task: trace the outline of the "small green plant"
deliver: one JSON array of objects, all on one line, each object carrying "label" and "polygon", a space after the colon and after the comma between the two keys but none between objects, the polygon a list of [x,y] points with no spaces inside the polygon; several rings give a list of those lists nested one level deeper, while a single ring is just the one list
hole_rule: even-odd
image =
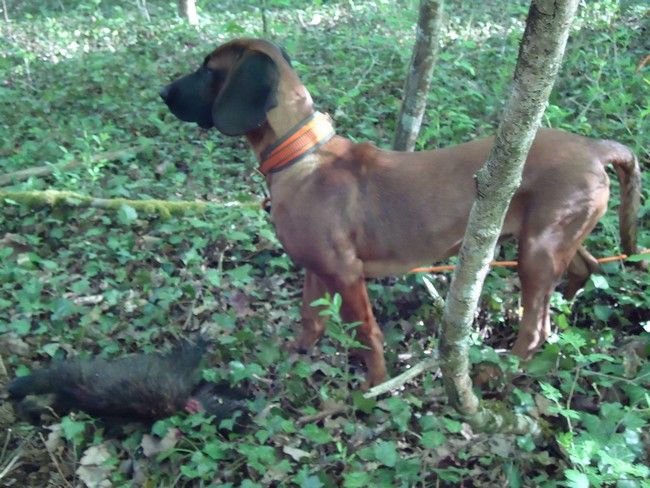
[{"label": "small green plant", "polygon": [[[566,430],[557,434],[556,439],[571,464],[564,472],[567,487],[594,486],[642,486],[642,481],[650,476],[650,469],[643,462],[645,455],[643,433],[648,427],[648,413],[650,409],[650,399],[643,385],[647,385],[650,369],[638,363],[625,367],[625,362],[610,354],[605,354],[597,351],[603,344],[588,340],[585,334],[573,328],[569,328],[560,334],[558,344],[561,355],[565,357],[565,368],[558,372],[556,386],[544,381],[539,381],[541,394],[552,403],[547,411],[564,419]],[[630,400],[628,407],[616,402],[599,400],[598,396],[611,389],[617,389]],[[583,404],[589,396],[597,408],[594,414],[573,406],[579,398]]]},{"label": "small green plant", "polygon": [[343,374],[344,384],[347,385],[351,379],[349,364],[349,353],[354,349],[363,349],[367,347],[355,339],[354,330],[362,323],[358,322],[345,323],[341,317],[342,297],[337,293],[332,296],[328,293],[325,296],[312,302],[310,306],[323,308],[319,311],[319,315],[326,318],[326,330],[325,334],[336,344],[343,348],[345,359]]}]

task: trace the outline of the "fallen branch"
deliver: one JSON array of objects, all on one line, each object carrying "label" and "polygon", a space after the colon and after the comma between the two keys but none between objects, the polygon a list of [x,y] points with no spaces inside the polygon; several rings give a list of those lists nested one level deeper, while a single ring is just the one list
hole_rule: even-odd
[{"label": "fallen branch", "polygon": [[126,205],[133,208],[139,213],[159,215],[165,218],[175,215],[180,215],[190,211],[204,211],[211,207],[221,207],[226,206],[255,208],[260,206],[257,202],[245,203],[236,202],[228,203],[222,203],[199,201],[174,201],[153,199],[145,200],[133,200],[121,198],[109,199],[97,198],[68,191],[46,190],[44,191],[26,191],[10,192],[0,191],[0,202],[13,202],[30,207],[39,207],[46,206],[55,207],[60,206],[83,207],[91,207],[112,210],[118,210]]},{"label": "fallen branch", "polygon": [[388,380],[370,389],[364,394],[364,398],[372,398],[388,392],[396,390],[412,379],[424,372],[430,370],[439,368],[439,360],[437,352],[431,357],[417,363],[410,368],[399,375]]},{"label": "fallen branch", "polygon": [[313,414],[301,416],[297,421],[297,425],[302,425],[319,421],[325,418],[342,413],[346,413],[349,407],[347,404],[336,404],[334,405],[330,405],[326,407],[322,410]]},{"label": "fallen branch", "polygon": [[[364,395],[365,398],[372,398],[399,388],[415,377],[426,371],[439,368],[439,357],[437,351],[434,351],[432,356],[417,363],[407,370],[399,375],[384,382],[368,390]],[[423,281],[432,300],[433,312],[433,316],[429,322],[439,322],[443,315],[445,303],[430,279],[424,277]]]},{"label": "fallen branch", "polygon": [[[13,183],[25,180],[33,176],[43,176],[48,175],[57,171],[62,171],[81,166],[88,161],[82,159],[78,159],[63,163],[46,165],[28,168],[11,173],[0,175],[0,186],[4,186]],[[103,161],[110,161],[115,160],[130,154],[137,154],[143,150],[146,146],[134,146],[117,150],[98,153],[94,155],[90,158],[89,162],[93,163]]]}]

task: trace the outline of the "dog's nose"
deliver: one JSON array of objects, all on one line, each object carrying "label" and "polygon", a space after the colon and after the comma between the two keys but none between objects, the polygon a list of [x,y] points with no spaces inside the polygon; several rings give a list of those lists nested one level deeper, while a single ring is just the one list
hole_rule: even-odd
[{"label": "dog's nose", "polygon": [[168,86],[163,87],[159,92],[160,97],[166,102],[170,99],[169,98],[171,90],[171,85],[166,85]]}]

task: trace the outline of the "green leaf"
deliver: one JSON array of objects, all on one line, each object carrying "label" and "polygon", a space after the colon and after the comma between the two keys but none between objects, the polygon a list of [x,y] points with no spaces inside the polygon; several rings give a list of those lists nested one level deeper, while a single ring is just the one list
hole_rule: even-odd
[{"label": "green leaf", "polygon": [[49,343],[42,346],[42,350],[46,353],[51,357],[54,357],[59,349],[61,344],[57,343]]},{"label": "green leaf", "polygon": [[81,439],[82,435],[85,431],[86,427],[86,422],[73,420],[70,416],[66,416],[62,419],[61,424],[62,430],[66,439],[72,441],[76,444]]},{"label": "green leaf", "polygon": [[[3,261],[13,253],[13,249],[9,246],[5,246],[0,248],[0,260],[2,260]],[[6,198],[5,201],[7,201]]]},{"label": "green leaf", "polygon": [[509,488],[520,488],[522,485],[522,480],[521,473],[517,465],[513,463],[506,463],[504,469]]},{"label": "green leaf", "polygon": [[353,404],[356,409],[368,414],[372,412],[377,403],[376,398],[365,398],[362,391],[356,390],[352,392],[352,396]]},{"label": "green leaf", "polygon": [[611,317],[614,312],[613,307],[597,304],[593,308],[594,315],[603,322],[607,323],[608,319]]},{"label": "green leaf", "polygon": [[590,279],[594,287],[598,289],[608,289],[609,285],[607,280],[603,275],[599,275],[595,274],[591,275]]},{"label": "green leaf", "polygon": [[516,442],[518,447],[519,447],[525,451],[529,452],[533,452],[536,448],[535,441],[532,435],[529,434],[517,437],[517,441]]},{"label": "green leaf", "polygon": [[60,298],[55,301],[54,307],[54,312],[51,317],[52,320],[61,320],[69,317],[77,312],[78,308],[73,302],[64,298]]},{"label": "green leaf", "polygon": [[290,263],[286,256],[283,255],[283,256],[271,258],[268,263],[271,266],[285,270],[289,270],[290,268]]},{"label": "green leaf", "polygon": [[446,438],[444,434],[440,431],[436,430],[429,431],[423,432],[422,436],[420,440],[420,444],[424,447],[428,449],[434,449],[440,446],[445,442]]},{"label": "green leaf", "polygon": [[633,262],[639,262],[641,261],[650,260],[650,253],[647,253],[643,254],[636,254],[629,256],[626,260],[626,261]]},{"label": "green leaf", "polygon": [[300,488],[320,488],[324,486],[323,484],[317,476],[312,475],[303,480],[300,484]]},{"label": "green leaf", "polygon": [[590,486],[589,479],[585,474],[573,469],[567,469],[564,473],[567,480],[567,486],[571,488],[589,488]]},{"label": "green leaf", "polygon": [[562,393],[558,389],[551,385],[547,383],[543,382],[539,382],[540,387],[542,395],[552,401],[557,402],[562,398]]},{"label": "green leaf", "polygon": [[263,488],[263,485],[253,482],[252,480],[246,479],[241,484],[239,488]]},{"label": "green leaf", "polygon": [[221,284],[221,273],[216,269],[212,268],[208,268],[204,274],[204,276],[211,285],[215,287],[219,287]]},{"label": "green leaf", "polygon": [[314,424],[307,424],[300,430],[300,434],[313,442],[317,444],[324,444],[332,440],[331,436],[327,429],[321,428]]},{"label": "green leaf", "polygon": [[137,219],[138,215],[136,210],[132,207],[127,204],[122,204],[117,213],[118,222],[124,225],[129,225]]},{"label": "green leaf", "polygon": [[226,449],[221,442],[213,441],[208,443],[204,445],[203,450],[212,460],[219,460],[224,459],[227,451],[227,447]]},{"label": "green leaf", "polygon": [[259,364],[251,362],[246,365],[239,361],[232,361],[229,363],[230,371],[233,383],[237,383],[244,379],[248,379],[254,376],[265,376],[265,371]]},{"label": "green leaf", "polygon": [[385,465],[389,467],[394,467],[397,461],[398,457],[396,445],[393,441],[381,441],[376,443],[373,450],[374,450],[375,459]]},{"label": "green leaf", "polygon": [[151,431],[152,433],[160,438],[164,438],[167,434],[169,430],[172,426],[170,423],[169,419],[162,419],[164,420],[159,420],[155,422],[152,426]]},{"label": "green leaf", "polygon": [[27,366],[23,365],[21,365],[17,367],[15,371],[17,377],[25,376],[29,374],[30,374],[30,370]]},{"label": "green leaf", "polygon": [[346,473],[344,476],[344,488],[360,488],[365,487],[370,484],[371,478],[369,474],[365,472],[358,472]]},{"label": "green leaf", "polygon": [[193,467],[191,467],[187,465],[183,465],[179,468],[182,475],[190,479],[199,478],[200,474],[198,470]]},{"label": "green leaf", "polygon": [[392,420],[398,428],[400,432],[405,432],[408,428],[408,424],[411,418],[412,414],[409,404],[400,398],[396,397],[392,397],[381,403],[391,414],[391,418]]},{"label": "green leaf", "polygon": [[239,267],[229,270],[225,272],[232,280],[234,285],[238,286],[249,283],[253,279],[250,275],[252,268],[251,264],[246,264]]},{"label": "green leaf", "polygon": [[225,237],[230,241],[246,241],[251,240],[251,235],[240,231],[234,230],[235,231],[228,232]]},{"label": "green leaf", "polygon": [[462,428],[462,423],[458,421],[444,417],[441,420],[443,425],[448,432],[453,433],[457,433],[461,432]]},{"label": "green leaf", "polygon": [[25,319],[18,319],[11,322],[10,327],[13,331],[19,335],[25,335],[29,333],[31,329],[31,322]]},{"label": "green leaf", "polygon": [[560,334],[559,340],[560,344],[572,346],[576,351],[578,351],[587,344],[586,340],[579,332],[574,329],[570,328]]}]

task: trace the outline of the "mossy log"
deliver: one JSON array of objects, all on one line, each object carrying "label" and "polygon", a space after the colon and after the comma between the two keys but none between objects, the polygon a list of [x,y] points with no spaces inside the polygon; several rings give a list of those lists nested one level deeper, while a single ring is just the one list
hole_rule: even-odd
[{"label": "mossy log", "polygon": [[118,210],[126,205],[145,215],[156,215],[165,218],[180,215],[190,211],[202,212],[212,207],[232,206],[253,208],[260,205],[254,202],[248,203],[235,202],[227,204],[223,203],[199,201],[178,201],[151,199],[147,200],[133,200],[121,198],[108,199],[89,196],[70,191],[46,190],[44,191],[22,191],[10,192],[0,191],[0,203],[5,205],[12,203],[23,205],[33,208],[66,206],[73,207],[91,207],[110,210]]}]

